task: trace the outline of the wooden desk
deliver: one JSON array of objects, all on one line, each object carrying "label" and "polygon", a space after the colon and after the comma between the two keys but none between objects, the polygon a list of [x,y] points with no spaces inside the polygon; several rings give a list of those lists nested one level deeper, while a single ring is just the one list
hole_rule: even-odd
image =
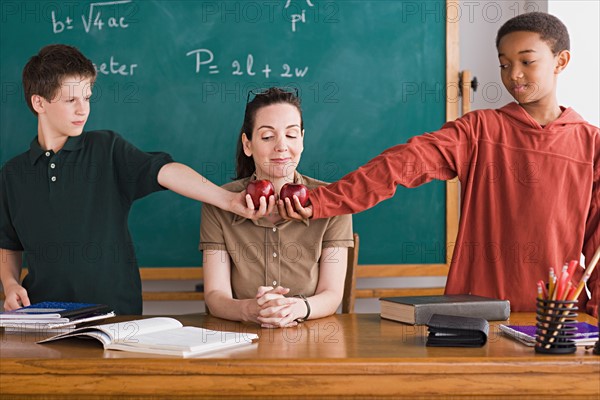
[{"label": "wooden desk", "polygon": [[[493,397],[600,398],[600,357],[581,348],[573,355],[539,355],[529,348],[501,335],[496,323],[492,323],[488,344],[481,348],[425,348],[426,327],[414,327],[380,319],[378,314],[343,314],[305,323],[296,328],[268,330],[201,315],[176,317],[186,325],[202,326],[211,329],[257,332],[261,335],[258,343],[209,357],[186,359],[103,350],[95,340],[71,339],[43,345],[35,344],[36,335],[17,333],[0,335],[0,392],[3,397],[27,397],[38,395],[62,397],[151,396],[164,397],[239,396],[244,398],[287,395],[305,397],[350,396],[383,396],[415,398],[427,398],[445,396],[478,396]],[[534,314],[513,314],[510,323],[515,324],[530,324]],[[595,323],[594,319],[581,314],[578,320]]]}]

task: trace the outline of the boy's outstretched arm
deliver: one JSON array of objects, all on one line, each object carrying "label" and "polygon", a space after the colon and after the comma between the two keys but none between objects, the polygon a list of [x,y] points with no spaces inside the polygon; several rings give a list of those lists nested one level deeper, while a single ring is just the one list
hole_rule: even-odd
[{"label": "boy's outstretched arm", "polygon": [[246,195],[245,192],[237,193],[230,192],[214,184],[188,166],[179,163],[173,162],[165,165],[160,169],[158,176],[158,183],[162,186],[186,197],[211,204],[223,209],[250,219],[257,219],[271,212],[275,206],[275,202],[273,196],[268,202],[262,197],[259,209],[255,210],[249,195]]},{"label": "boy's outstretched arm", "polygon": [[2,283],[5,296],[4,307],[6,311],[14,310],[23,306],[29,306],[30,304],[26,289],[23,288],[20,283],[20,279],[22,258],[22,252],[5,249],[0,249],[0,279]]},{"label": "boy's outstretched arm", "polygon": [[301,219],[312,215],[312,218],[323,218],[346,214],[351,214],[363,211],[394,195],[397,185],[412,188],[433,180],[447,180],[456,177],[461,166],[459,160],[468,158],[473,149],[473,141],[470,139],[474,115],[467,114],[463,118],[447,123],[438,131],[413,137],[406,143],[389,148],[355,171],[348,174],[335,183],[314,189],[309,192],[310,206],[301,209],[297,203],[294,211],[289,205],[279,201],[278,206],[281,216],[286,219]]}]

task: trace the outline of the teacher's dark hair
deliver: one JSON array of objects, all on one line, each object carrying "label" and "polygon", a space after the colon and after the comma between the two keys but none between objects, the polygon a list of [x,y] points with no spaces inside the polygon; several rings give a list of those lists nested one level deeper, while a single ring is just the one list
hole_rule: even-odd
[{"label": "teacher's dark hair", "polygon": [[281,103],[290,104],[296,107],[300,115],[301,123],[301,130],[304,130],[300,100],[295,90],[289,91],[281,88],[273,87],[268,89],[249,93],[249,99],[251,95],[256,96],[247,103],[243,122],[238,139],[236,155],[236,179],[241,179],[251,176],[255,171],[255,164],[253,158],[246,156],[243,149],[242,136],[245,132],[247,139],[252,141],[252,137],[257,111],[263,107]]}]

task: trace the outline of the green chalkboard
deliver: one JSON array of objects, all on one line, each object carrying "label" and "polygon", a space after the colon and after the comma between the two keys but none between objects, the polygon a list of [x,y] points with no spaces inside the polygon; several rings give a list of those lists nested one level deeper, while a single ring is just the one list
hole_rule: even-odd
[{"label": "green chalkboard", "polygon": [[[169,1],[126,0],[61,2],[3,1],[1,7],[1,74],[0,164],[26,150],[36,131],[36,120],[25,105],[19,77],[28,58],[50,42],[76,45],[96,64],[99,73],[92,100],[92,110],[86,130],[113,129],[145,151],[166,151],[220,185],[233,178],[235,146],[249,89],[276,85],[298,87],[303,101],[306,134],[305,149],[299,171],[321,180],[335,181],[394,144],[405,142],[409,137],[439,128],[445,120],[445,1],[362,1],[272,0],[246,1]],[[414,189],[399,188],[396,197],[354,217],[355,230],[361,235],[360,264],[444,263],[445,259],[445,185],[440,181]],[[138,201],[130,214],[130,226],[141,266],[196,266],[202,261],[198,251],[200,204],[172,193],[163,191]]]}]

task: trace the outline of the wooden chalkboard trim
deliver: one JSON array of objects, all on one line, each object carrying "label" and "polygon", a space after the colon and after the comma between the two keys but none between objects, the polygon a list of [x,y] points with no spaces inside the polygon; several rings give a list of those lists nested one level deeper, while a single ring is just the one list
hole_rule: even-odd
[{"label": "wooden chalkboard trim", "polygon": [[204,292],[187,291],[169,292],[160,291],[162,292],[144,291],[142,295],[144,301],[200,301],[204,300]]},{"label": "wooden chalkboard trim", "polygon": [[[376,278],[380,277],[409,276],[413,277],[424,276],[446,276],[449,268],[448,264],[389,264],[385,265],[377,264],[366,264],[357,266],[357,278]],[[189,267],[144,267],[140,268],[141,277],[143,281],[172,280],[199,280],[203,279],[203,269],[199,266],[193,266]]]},{"label": "wooden chalkboard trim", "polygon": [[357,278],[371,278],[394,277],[427,277],[446,276],[450,267],[446,264],[397,264],[392,265],[359,265],[357,271]]},{"label": "wooden chalkboard trim", "polygon": [[203,279],[203,269],[199,266],[192,266],[188,267],[140,267],[140,273],[142,281],[171,280],[199,280]]},{"label": "wooden chalkboard trim", "polygon": [[427,296],[440,295],[444,294],[444,288],[441,287],[437,288],[374,288],[370,289],[368,288],[356,289],[355,294],[355,298],[372,298],[389,297],[412,296]]},{"label": "wooden chalkboard trim", "polygon": [[[446,121],[453,121],[459,117],[459,93],[464,87],[459,84],[459,67],[460,63],[459,42],[459,18],[452,19],[447,15],[446,22]],[[447,252],[446,259],[446,263],[448,267],[452,257],[458,231],[459,215],[459,184],[457,178],[446,182],[446,246]],[[446,0],[446,10],[459,10],[460,6],[459,2],[455,0]],[[465,97],[463,94],[462,99],[470,99],[470,95]]]},{"label": "wooden chalkboard trim", "polygon": [[[199,266],[191,266],[189,267],[140,267],[140,273],[142,281],[159,281],[163,280],[186,281],[201,281],[203,278],[203,269]],[[204,293],[195,291],[179,291],[143,291],[142,295],[143,301],[204,301]]]}]

